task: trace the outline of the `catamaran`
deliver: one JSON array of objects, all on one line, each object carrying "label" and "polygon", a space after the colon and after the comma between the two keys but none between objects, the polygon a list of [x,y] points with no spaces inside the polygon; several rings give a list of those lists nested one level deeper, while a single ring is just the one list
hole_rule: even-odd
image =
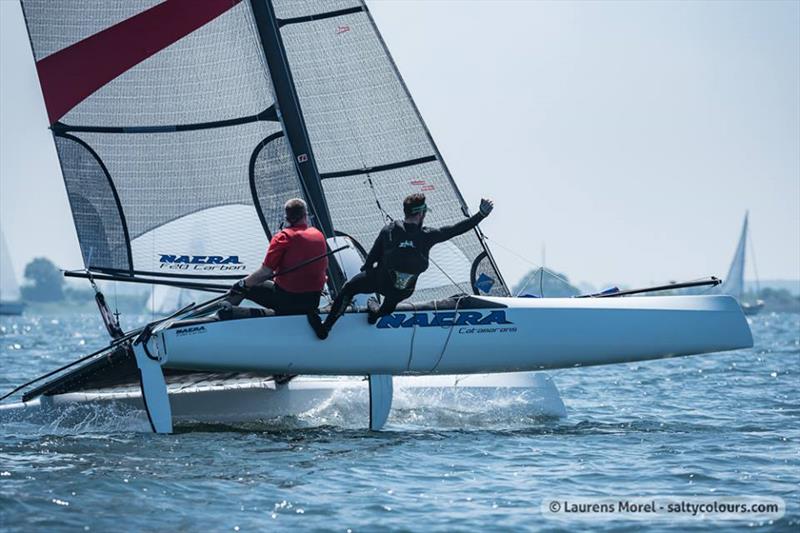
[{"label": "catamaran", "polygon": [[[327,236],[330,252],[328,299],[364,264],[364,249],[386,221],[398,216],[402,197],[422,190],[435,208],[426,219],[432,226],[454,223],[470,212],[395,66],[366,5],[358,0],[177,0],[132,2],[21,0],[40,82],[86,269],[71,276],[219,291],[258,266],[270,237],[281,228],[283,201],[294,196],[306,199],[314,224]],[[657,288],[555,299],[513,298],[479,228],[432,249],[430,269],[420,277],[414,296],[372,326],[367,323],[365,301],[358,298],[326,342],[319,341],[302,316],[275,316],[266,310],[219,314],[218,300],[190,306],[136,330],[124,332],[98,292],[98,305],[114,341],[107,347],[45,377],[51,380],[26,391],[22,401],[48,403],[135,397],[144,405],[153,432],[168,433],[182,414],[221,416],[245,409],[248,384],[236,396],[236,380],[267,380],[299,409],[320,400],[301,391],[316,387],[313,375],[368,377],[370,429],[381,429],[391,411],[394,376],[463,375],[526,372],[657,359],[752,347],[750,329],[736,300],[728,296],[634,296]],[[180,389],[210,393],[192,408]],[[201,250],[192,228],[206,228]],[[716,279],[667,287],[719,283]],[[215,401],[223,390],[230,402]],[[219,387],[202,389],[210,381]]]}]

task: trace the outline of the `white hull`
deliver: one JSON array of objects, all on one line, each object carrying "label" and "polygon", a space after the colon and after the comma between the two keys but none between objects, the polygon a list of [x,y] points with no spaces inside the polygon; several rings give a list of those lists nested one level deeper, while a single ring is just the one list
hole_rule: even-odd
[{"label": "white hull", "polygon": [[[526,374],[486,375],[490,373],[527,372],[543,369],[621,363],[752,347],[750,328],[736,300],[728,296],[675,296],[667,297],[558,299],[466,298],[450,309],[399,311],[369,326],[363,313],[346,314],[326,341],[318,340],[302,316],[248,318],[220,321],[211,318],[163,322],[153,331],[145,330],[131,346],[141,379],[141,388],[55,394],[39,403],[40,411],[60,406],[112,403],[146,410],[153,431],[171,433],[174,422],[193,420],[203,422],[236,422],[296,415],[325,406],[344,391],[358,391],[368,403],[369,427],[380,430],[391,411],[395,387],[400,401],[404,387],[428,396],[430,405],[441,405],[447,395],[456,408],[470,395],[485,403],[497,398],[499,388],[517,398],[521,390],[548,387]],[[280,386],[273,379],[247,378],[240,381],[226,379],[215,385],[206,378],[193,384],[168,385],[163,369],[209,372],[245,372],[276,375],[304,375]],[[564,411],[560,399],[543,410],[540,394],[536,413],[560,417]],[[368,381],[305,377],[309,375],[369,375]],[[432,374],[438,376],[397,378]]]},{"label": "white hull", "polygon": [[[338,403],[349,403],[357,417],[366,417],[364,405],[368,402],[367,382],[359,378],[299,377],[282,386],[269,379],[250,379],[207,382],[188,387],[170,387],[170,401],[173,419],[179,423],[195,422],[212,423],[246,423],[316,413]],[[465,407],[482,408],[489,402],[501,402],[504,409],[513,401],[515,414],[557,418],[566,416],[566,411],[557,389],[550,378],[542,373],[481,375],[396,378],[396,405],[401,408],[405,405],[425,405],[460,410]],[[0,405],[0,421],[7,423],[14,421],[48,423],[77,408],[107,407],[116,410],[134,409],[145,417],[140,388],[136,387],[125,390],[80,392],[40,397],[26,403]],[[79,413],[75,424],[84,420]],[[363,426],[363,420],[353,421]]]},{"label": "white hull", "polygon": [[752,335],[738,302],[728,296],[670,296],[662,297],[558,299],[481,298],[486,308],[413,312],[401,310],[370,327],[363,313],[350,313],[342,317],[326,341],[317,340],[303,317],[270,317],[180,325],[159,331],[147,342],[150,353],[168,368],[210,371],[255,371],[273,374],[332,375],[388,374],[392,375],[461,374],[528,371],[640,361],[752,347]]}]

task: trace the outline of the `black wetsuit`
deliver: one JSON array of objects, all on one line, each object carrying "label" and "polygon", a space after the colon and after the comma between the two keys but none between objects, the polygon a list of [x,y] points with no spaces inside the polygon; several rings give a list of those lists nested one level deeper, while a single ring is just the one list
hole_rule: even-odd
[{"label": "black wetsuit", "polygon": [[418,276],[428,269],[430,249],[435,245],[467,232],[475,227],[485,217],[479,213],[452,225],[438,228],[422,227],[402,221],[394,221],[385,226],[380,232],[367,257],[361,272],[348,281],[337,296],[325,323],[328,330],[338,320],[355,295],[378,293],[383,296],[383,301],[377,313],[378,317],[391,314],[399,303],[413,294]]}]

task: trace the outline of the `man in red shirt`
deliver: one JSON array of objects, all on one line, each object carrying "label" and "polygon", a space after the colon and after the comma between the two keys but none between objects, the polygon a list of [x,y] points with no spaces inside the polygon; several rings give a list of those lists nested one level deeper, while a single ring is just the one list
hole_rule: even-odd
[{"label": "man in red shirt", "polygon": [[[297,265],[324,255],[328,251],[324,235],[317,229],[308,225],[306,203],[301,199],[291,199],[285,203],[285,216],[288,226],[273,236],[263,263],[260,268],[235,284],[231,289],[228,301],[236,306],[245,298],[265,307],[272,309],[279,315],[307,314],[312,327],[316,328],[320,321],[317,311],[322,290],[325,286],[328,263],[326,256],[294,270]],[[283,274],[287,270],[292,270]]]}]

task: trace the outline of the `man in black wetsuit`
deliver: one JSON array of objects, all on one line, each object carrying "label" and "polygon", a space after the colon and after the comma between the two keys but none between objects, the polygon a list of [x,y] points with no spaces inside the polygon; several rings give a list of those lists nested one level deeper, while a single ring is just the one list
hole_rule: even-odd
[{"label": "man in black wetsuit", "polygon": [[384,297],[379,309],[376,305],[368,305],[368,322],[373,325],[380,316],[391,314],[399,303],[412,295],[418,278],[429,266],[429,252],[434,245],[448,240],[472,229],[493,210],[492,200],[482,199],[478,213],[453,225],[439,228],[429,228],[422,225],[427,209],[424,194],[418,193],[407,196],[403,203],[405,220],[391,222],[382,229],[368,255],[361,272],[348,281],[337,296],[322,327],[317,330],[319,339],[325,339],[334,324],[343,313],[355,295],[378,293]]}]

